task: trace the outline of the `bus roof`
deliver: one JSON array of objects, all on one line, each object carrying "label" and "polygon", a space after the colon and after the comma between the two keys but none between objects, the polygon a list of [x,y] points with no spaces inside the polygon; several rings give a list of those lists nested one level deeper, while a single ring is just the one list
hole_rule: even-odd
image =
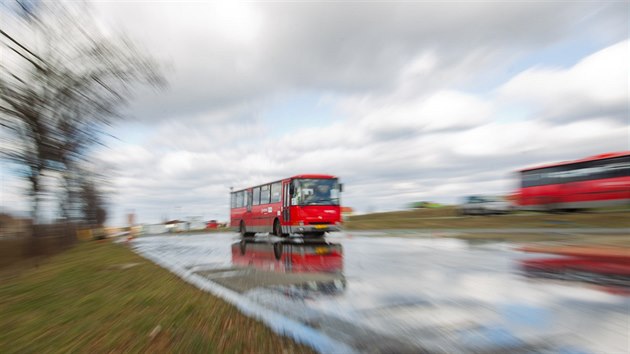
[{"label": "bus roof", "polygon": [[296,175],[289,178],[293,179],[329,179],[336,178],[335,176],[322,174],[302,174],[300,175]]},{"label": "bus roof", "polygon": [[[289,179],[330,179],[337,178],[336,176],[323,174],[301,174],[299,175],[295,175],[288,178]],[[231,193],[234,193],[246,190],[250,188],[262,185],[271,184],[279,182],[286,179],[287,178],[283,179],[254,185],[249,187],[237,189],[232,191]]]},{"label": "bus roof", "polygon": [[622,151],[620,152],[615,152],[600,154],[580,159],[576,160],[568,161],[564,161],[556,163],[552,163],[530,167],[519,170],[519,172],[523,172],[527,171],[534,170],[551,167],[573,164],[583,162],[599,160],[618,157],[628,156],[630,155],[630,151]]}]

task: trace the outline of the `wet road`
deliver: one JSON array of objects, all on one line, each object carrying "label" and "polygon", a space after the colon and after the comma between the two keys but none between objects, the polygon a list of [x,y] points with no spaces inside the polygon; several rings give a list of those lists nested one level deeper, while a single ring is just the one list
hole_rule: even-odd
[{"label": "wet road", "polygon": [[438,238],[405,238],[372,232],[336,233],[324,243],[285,242],[281,250],[273,249],[276,239],[263,236],[244,244],[233,234],[209,234],[189,236],[160,236],[139,238],[132,243],[137,252],[178,273],[194,274],[245,299],[300,323],[360,352],[417,352],[421,351],[449,353],[510,351],[576,353],[629,353],[630,299],[627,295],[625,279],[617,277],[614,289],[592,281],[583,273],[580,277],[546,277],[542,274],[525,273],[522,267],[524,261],[552,256],[522,252],[507,243],[469,243],[460,239]]}]

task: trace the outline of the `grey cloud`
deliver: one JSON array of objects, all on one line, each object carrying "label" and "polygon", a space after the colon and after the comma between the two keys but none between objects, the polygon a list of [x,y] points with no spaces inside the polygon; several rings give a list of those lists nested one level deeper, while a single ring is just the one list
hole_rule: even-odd
[{"label": "grey cloud", "polygon": [[526,103],[530,110],[535,110],[536,119],[546,120],[555,124],[563,124],[596,118],[612,120],[622,124],[628,119],[628,92],[627,63],[630,58],[627,38],[588,56],[569,68],[554,68],[542,67],[534,68],[524,71],[497,89],[499,101]]},{"label": "grey cloud", "polygon": [[[426,51],[433,51],[439,59],[439,67],[419,78],[427,91],[454,82],[460,84],[472,76],[481,75],[480,70],[496,70],[496,66],[506,66],[519,55],[579,33],[588,36],[594,33],[620,39],[623,34],[608,27],[623,20],[624,3],[582,3],[572,4],[564,2],[540,3],[515,2],[465,3],[295,3],[284,3],[258,3],[253,6],[262,19],[257,40],[246,44],[235,44],[186,23],[187,18],[176,18],[172,4],[153,4],[154,8],[166,7],[165,11],[147,11],[142,7],[99,4],[134,34],[147,39],[146,28],[151,28],[152,36],[160,39],[146,46],[173,61],[170,92],[143,96],[133,108],[136,116],[149,120],[187,116],[214,111],[245,102],[257,102],[289,89],[314,89],[338,92],[384,92],[393,88],[401,69],[414,57]],[[184,14],[197,10],[194,4],[186,4]],[[201,14],[209,10],[199,6]],[[159,26],[166,21],[170,26]]]},{"label": "grey cloud", "polygon": [[598,101],[576,97],[563,104],[559,103],[560,109],[549,109],[541,111],[541,119],[549,120],[557,124],[569,123],[580,120],[585,120],[597,118],[611,120],[619,124],[629,123],[630,109],[627,103],[630,97],[626,92],[626,99],[624,102],[604,103]]},{"label": "grey cloud", "polygon": [[[444,66],[450,68],[460,62],[472,52],[479,49],[491,52],[496,49],[521,51],[551,43],[577,29],[576,23],[582,22],[584,14],[613,7],[609,4],[603,5],[585,4],[512,2],[508,3],[445,3],[344,3],[323,5],[311,3],[285,3],[260,6],[264,13],[274,20],[269,31],[273,36],[266,47],[274,54],[266,57],[270,67],[280,68],[301,85],[313,85],[325,89],[371,90],[390,86],[400,67],[416,54],[427,49],[435,50]],[[604,11],[605,15],[592,20],[591,24],[601,26],[612,17],[622,16],[613,11]]]}]

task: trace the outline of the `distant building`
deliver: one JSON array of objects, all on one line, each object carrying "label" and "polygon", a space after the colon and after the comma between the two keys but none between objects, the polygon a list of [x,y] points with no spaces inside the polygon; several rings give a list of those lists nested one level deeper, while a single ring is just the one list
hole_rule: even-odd
[{"label": "distant building", "polygon": [[204,221],[198,220],[193,220],[195,221],[190,221],[187,226],[188,230],[186,231],[197,231],[206,229],[206,224]]},{"label": "distant building", "polygon": [[341,207],[341,209],[342,219],[346,219],[352,215],[354,214],[354,209],[351,207]]},{"label": "distant building", "polygon": [[151,235],[162,234],[169,232],[169,230],[165,224],[155,224],[151,225],[144,225],[143,228],[142,233],[145,234]]},{"label": "distant building", "polygon": [[181,228],[179,226],[182,222],[178,220],[171,220],[166,222],[165,221],[164,225],[166,229],[166,232],[179,232],[177,231]]},{"label": "distant building", "polygon": [[207,228],[207,222],[202,221],[200,217],[191,217],[190,220],[174,220],[168,221],[164,224],[168,232],[181,232],[196,231],[203,230]]}]

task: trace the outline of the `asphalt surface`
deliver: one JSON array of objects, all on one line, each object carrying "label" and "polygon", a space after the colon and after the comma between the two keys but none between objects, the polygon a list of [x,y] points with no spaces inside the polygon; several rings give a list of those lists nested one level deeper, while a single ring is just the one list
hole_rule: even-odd
[{"label": "asphalt surface", "polygon": [[[629,353],[630,314],[629,279],[616,277],[612,285],[596,275],[582,274],[578,276],[531,274],[522,269],[522,261],[551,256],[521,252],[509,243],[469,243],[460,239],[424,237],[427,233],[419,232],[417,238],[399,237],[388,232],[351,232],[333,234],[323,243],[311,244],[300,239],[285,240],[280,260],[275,259],[274,246],[280,239],[262,235],[242,245],[236,234],[220,233],[174,236],[141,237],[132,242],[136,251],[173,269],[185,269],[227,289],[248,300],[303,324],[360,352],[381,353],[429,352],[448,353],[480,352]],[[331,252],[335,246],[339,253]]]}]

